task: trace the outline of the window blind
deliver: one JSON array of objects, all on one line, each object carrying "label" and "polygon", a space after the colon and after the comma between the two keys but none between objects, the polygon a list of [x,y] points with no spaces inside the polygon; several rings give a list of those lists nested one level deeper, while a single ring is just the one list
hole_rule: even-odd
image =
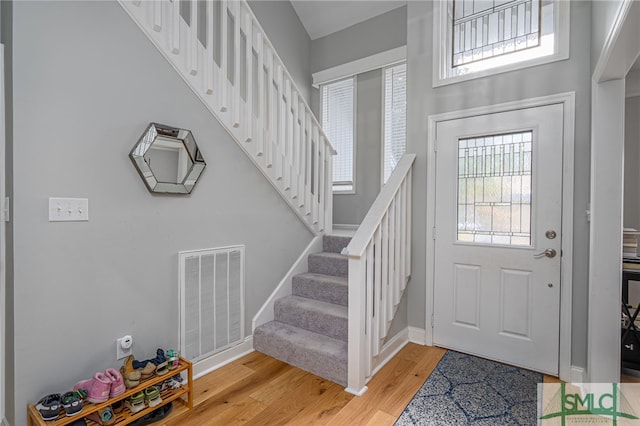
[{"label": "window blind", "polygon": [[322,127],[329,140],[337,152],[333,159],[333,176],[334,190],[353,190],[354,162],[354,77],[322,86]]},{"label": "window blind", "polygon": [[406,151],[406,63],[385,69],[384,74],[384,132],[383,181],[385,183]]}]

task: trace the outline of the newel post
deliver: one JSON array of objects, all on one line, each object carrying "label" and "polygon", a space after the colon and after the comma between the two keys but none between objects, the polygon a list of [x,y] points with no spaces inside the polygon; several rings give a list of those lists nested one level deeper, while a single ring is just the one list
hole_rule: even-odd
[{"label": "newel post", "polygon": [[367,390],[366,381],[366,368],[367,362],[366,358],[370,355],[366,353],[365,315],[366,301],[365,262],[361,257],[354,258],[349,257],[349,285],[348,294],[349,298],[348,317],[348,381],[346,391],[355,395],[361,395]]}]

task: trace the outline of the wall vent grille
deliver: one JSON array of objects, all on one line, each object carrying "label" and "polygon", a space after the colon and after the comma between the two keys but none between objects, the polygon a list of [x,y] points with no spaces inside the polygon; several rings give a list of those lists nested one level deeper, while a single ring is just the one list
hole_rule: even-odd
[{"label": "wall vent grille", "polygon": [[180,340],[181,354],[192,362],[197,362],[223,350],[243,342],[244,338],[244,246],[227,247],[192,251],[179,252],[180,284]]}]

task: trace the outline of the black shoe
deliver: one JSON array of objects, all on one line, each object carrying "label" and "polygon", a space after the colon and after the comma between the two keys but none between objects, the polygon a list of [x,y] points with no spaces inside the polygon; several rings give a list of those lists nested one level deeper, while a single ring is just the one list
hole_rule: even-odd
[{"label": "black shoe", "polygon": [[172,402],[168,402],[170,403],[164,405],[130,424],[130,426],[141,426],[151,424],[161,420],[168,416],[172,410]]}]

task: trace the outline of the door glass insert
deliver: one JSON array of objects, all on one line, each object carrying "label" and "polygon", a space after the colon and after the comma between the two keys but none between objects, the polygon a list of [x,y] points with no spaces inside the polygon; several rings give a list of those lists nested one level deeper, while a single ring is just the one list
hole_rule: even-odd
[{"label": "door glass insert", "polygon": [[525,246],[531,246],[532,154],[533,131],[525,131],[514,133],[459,139],[458,144],[458,207],[457,241],[486,244]]}]

